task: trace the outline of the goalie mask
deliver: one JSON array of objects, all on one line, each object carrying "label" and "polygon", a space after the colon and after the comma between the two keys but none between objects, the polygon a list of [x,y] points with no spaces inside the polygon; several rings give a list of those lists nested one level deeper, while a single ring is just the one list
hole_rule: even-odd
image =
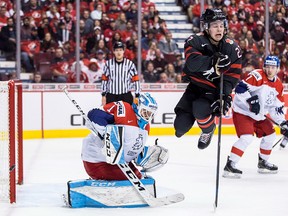
[{"label": "goalie mask", "polygon": [[280,61],[278,57],[276,56],[275,56],[270,55],[266,57],[264,63],[264,70],[268,78],[268,79],[273,80],[276,76],[279,70],[280,65]]},{"label": "goalie mask", "polygon": [[148,93],[144,93],[139,95],[138,104],[133,103],[133,108],[137,116],[139,128],[144,129],[147,124],[152,120],[158,108],[158,106],[156,100]]}]

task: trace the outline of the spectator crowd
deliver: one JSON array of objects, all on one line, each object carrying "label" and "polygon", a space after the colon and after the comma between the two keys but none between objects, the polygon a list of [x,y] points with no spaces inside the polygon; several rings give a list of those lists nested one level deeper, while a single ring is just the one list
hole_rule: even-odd
[{"label": "spectator crowd", "polygon": [[[21,0],[21,67],[21,72],[41,76],[41,82],[76,82],[76,60],[75,56],[76,42],[75,34],[76,30],[76,0]],[[125,57],[137,64],[138,37],[137,33],[138,13],[137,1],[129,0],[80,0],[80,18],[79,22],[80,30],[80,82],[95,83],[100,82],[105,62],[113,56],[112,49],[114,42],[121,41],[126,44]],[[167,23],[162,17],[154,2],[149,0],[142,0],[141,41],[142,64],[140,82],[181,83],[181,74],[184,62],[182,54],[176,42],[173,38],[173,34],[167,27]],[[265,1],[253,0],[209,0],[205,2],[204,9],[216,7],[222,9],[227,15],[229,22],[229,36],[239,43],[243,53],[243,73],[248,72],[262,66],[265,55]],[[281,60],[279,76],[284,83],[288,83],[288,9],[282,0],[271,0],[269,4],[269,53],[278,56]],[[15,60],[16,54],[16,0],[0,0],[0,49],[6,60]],[[193,26],[193,33],[197,33],[201,30],[200,23],[200,0],[175,0],[178,5],[182,6],[184,12]],[[15,78],[15,74],[5,76],[1,73],[0,80]],[[47,63],[44,68],[42,61]]]}]

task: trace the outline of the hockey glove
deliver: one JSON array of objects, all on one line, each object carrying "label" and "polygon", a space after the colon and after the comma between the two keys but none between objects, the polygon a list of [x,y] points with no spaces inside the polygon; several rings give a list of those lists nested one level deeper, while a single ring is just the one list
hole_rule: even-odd
[{"label": "hockey glove", "polygon": [[220,52],[218,52],[214,54],[213,59],[213,65],[215,72],[219,75],[224,72],[228,70],[230,67],[231,61],[228,55],[225,55]]},{"label": "hockey glove", "polygon": [[288,137],[288,121],[284,121],[280,124],[281,130],[280,131],[282,135],[285,135],[283,136]]},{"label": "hockey glove", "polygon": [[[223,115],[227,115],[226,114],[230,108],[232,104],[232,99],[231,95],[227,95],[226,97],[224,94],[223,99]],[[211,106],[212,109],[212,113],[216,114],[214,115],[218,117],[221,115],[220,108],[220,99],[218,99],[218,100],[214,102]]]},{"label": "hockey glove", "polygon": [[249,105],[250,109],[249,107],[249,110],[257,115],[257,113],[258,115],[260,111],[260,107],[258,95],[255,95],[250,98],[246,100]]},{"label": "hockey glove", "polygon": [[156,144],[157,145],[149,146],[145,146],[143,149],[143,150],[135,159],[136,164],[142,167],[142,171],[149,172],[154,171],[160,168],[166,164],[169,158],[169,154],[168,149],[165,148]]}]

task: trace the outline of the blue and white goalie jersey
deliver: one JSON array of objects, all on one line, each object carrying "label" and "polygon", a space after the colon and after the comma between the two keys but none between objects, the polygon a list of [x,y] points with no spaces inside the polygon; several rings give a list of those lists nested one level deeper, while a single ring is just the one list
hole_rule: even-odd
[{"label": "blue and white goalie jersey", "polygon": [[[148,137],[148,131],[134,126],[121,125],[121,127],[124,127],[123,142],[123,152],[124,158],[126,163],[128,163],[137,157],[138,155],[143,149]],[[98,137],[92,134],[89,134],[84,140],[83,138],[82,153],[82,160],[85,161],[93,163],[102,162],[106,162],[106,155],[104,146],[104,142]],[[113,140],[110,141],[113,142]]]}]

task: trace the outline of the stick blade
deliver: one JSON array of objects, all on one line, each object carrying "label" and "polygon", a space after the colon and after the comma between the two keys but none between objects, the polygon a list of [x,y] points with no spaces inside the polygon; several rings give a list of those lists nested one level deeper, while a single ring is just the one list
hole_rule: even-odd
[{"label": "stick blade", "polygon": [[182,193],[178,193],[176,194],[175,194],[163,197],[158,198],[154,198],[150,200],[148,204],[152,207],[156,207],[168,205],[180,202],[184,200],[185,198],[185,197]]}]

